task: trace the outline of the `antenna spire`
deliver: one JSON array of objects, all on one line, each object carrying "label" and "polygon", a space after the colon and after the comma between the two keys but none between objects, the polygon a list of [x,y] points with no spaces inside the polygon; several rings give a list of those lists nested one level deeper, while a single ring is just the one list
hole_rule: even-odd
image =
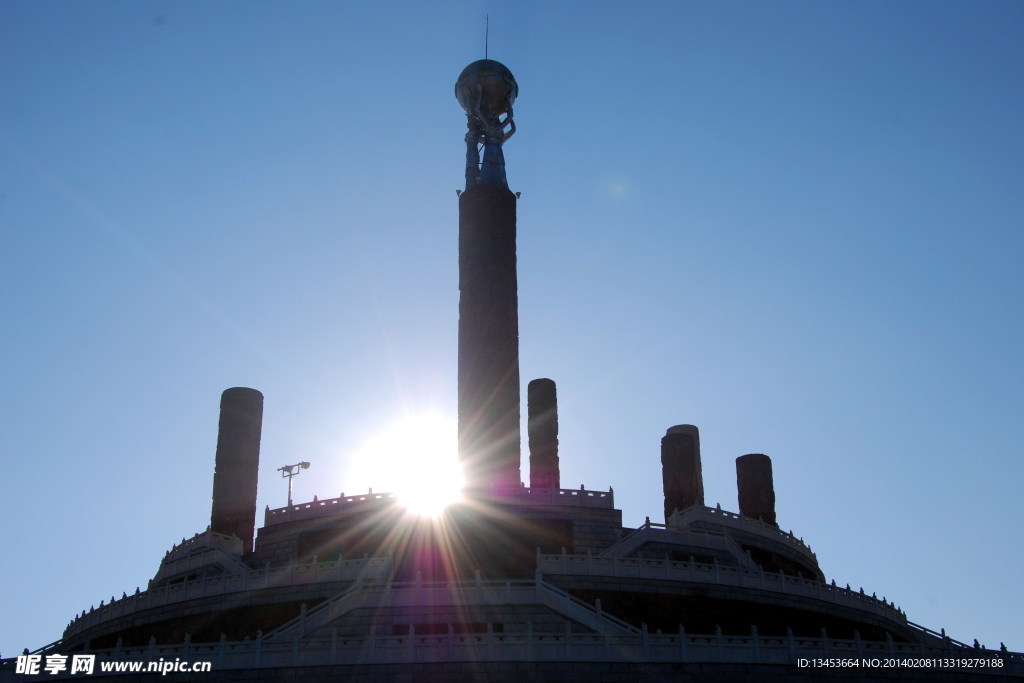
[{"label": "antenna spire", "polygon": [[486,15],[485,36],[485,59],[489,58],[488,57],[489,39],[489,15],[490,14]]}]

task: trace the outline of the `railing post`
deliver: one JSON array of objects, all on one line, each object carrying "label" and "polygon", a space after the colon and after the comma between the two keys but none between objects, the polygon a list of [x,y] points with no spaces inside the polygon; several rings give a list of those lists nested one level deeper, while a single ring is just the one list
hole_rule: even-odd
[{"label": "railing post", "polygon": [[218,653],[217,668],[221,669],[225,668],[226,649],[226,644],[227,638],[226,634],[222,632],[220,635],[218,646]]},{"label": "railing post", "polygon": [[754,663],[761,663],[761,651],[759,633],[756,625],[752,625],[751,630],[751,635],[753,643],[754,657]]},{"label": "railing post", "polygon": [[687,662],[688,660],[687,635],[684,626],[680,622],[679,627],[679,657],[681,662]]},{"label": "railing post", "polygon": [[533,636],[532,621],[528,621],[526,627],[526,657],[527,661],[533,661]]}]

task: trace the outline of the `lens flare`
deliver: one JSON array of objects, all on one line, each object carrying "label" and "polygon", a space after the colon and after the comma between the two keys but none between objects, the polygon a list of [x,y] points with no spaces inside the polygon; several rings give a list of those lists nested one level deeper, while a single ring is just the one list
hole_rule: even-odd
[{"label": "lens flare", "polygon": [[355,481],[366,482],[376,491],[396,493],[398,501],[412,513],[423,516],[437,516],[449,505],[462,499],[463,480],[457,452],[456,421],[438,414],[426,414],[406,415],[368,440],[352,459],[352,476]]}]

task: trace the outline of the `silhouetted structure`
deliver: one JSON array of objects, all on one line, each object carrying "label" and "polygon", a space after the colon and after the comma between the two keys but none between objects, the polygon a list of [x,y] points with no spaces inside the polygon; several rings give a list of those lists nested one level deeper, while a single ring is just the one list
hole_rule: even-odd
[{"label": "silhouetted structure", "polygon": [[[514,79],[502,65],[478,64],[461,75],[457,91],[468,115],[467,189],[460,198],[459,449],[471,496],[436,520],[421,519],[405,511],[391,494],[369,492],[268,509],[253,546],[254,509],[263,396],[253,389],[231,388],[222,395],[211,527],[169,549],[146,588],[85,610],[68,624],[60,640],[39,650],[37,655],[92,653],[102,661],[211,661],[218,681],[327,680],[393,681],[399,676],[418,681],[626,680],[745,681],[878,680],[883,661],[917,661],[884,680],[941,681],[1017,681],[1024,673],[1024,655],[972,647],[913,623],[889,599],[827,582],[811,549],[801,538],[777,526],[771,461],[763,454],[738,457],[739,514],[705,506],[698,429],[690,424],[671,427],[661,441],[665,522],[624,528],[611,490],[560,489],[555,383],[544,378],[529,383],[530,488],[520,483],[518,331],[515,258],[516,200],[494,169],[479,175],[473,161],[477,144],[496,145],[501,113],[510,114]],[[799,669],[798,661],[858,661],[856,668]],[[17,681],[13,662],[5,659],[0,676]],[[152,674],[116,675],[117,681],[152,680]],[[990,662],[982,672],[970,663]]]}]

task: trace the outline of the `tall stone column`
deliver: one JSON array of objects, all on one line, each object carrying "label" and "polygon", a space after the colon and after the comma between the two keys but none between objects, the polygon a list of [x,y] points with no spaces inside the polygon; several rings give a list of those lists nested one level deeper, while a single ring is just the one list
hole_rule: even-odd
[{"label": "tall stone column", "polygon": [[241,539],[244,552],[252,552],[254,542],[259,456],[263,407],[263,395],[255,389],[237,387],[224,391],[221,400],[211,518],[211,531],[227,535],[235,534]]},{"label": "tall stone column", "polygon": [[459,242],[459,288],[458,447],[467,487],[472,490],[493,491],[520,488],[520,403],[518,341],[518,302],[516,264],[516,196],[505,187],[498,185],[475,185],[460,195]]},{"label": "tall stone column", "polygon": [[692,425],[678,425],[668,429],[661,443],[661,452],[664,498],[664,510],[666,522],[675,510],[684,510],[696,504],[704,505],[704,498],[698,428]]},{"label": "tall stone column", "polygon": [[556,383],[552,380],[544,378],[532,380],[528,385],[528,435],[530,454],[530,488],[556,489],[560,488],[560,477],[558,451],[558,421]]},{"label": "tall stone column", "polygon": [[[516,196],[508,190],[502,146],[515,132],[512,107],[519,90],[512,73],[502,63],[486,59],[473,62],[462,71],[455,85],[455,95],[467,117],[466,150],[466,188],[459,200],[459,288],[458,449],[467,488],[470,492],[496,492],[520,489],[520,398],[518,352],[518,302],[516,264]],[[480,161],[480,145],[485,153]]]}]

